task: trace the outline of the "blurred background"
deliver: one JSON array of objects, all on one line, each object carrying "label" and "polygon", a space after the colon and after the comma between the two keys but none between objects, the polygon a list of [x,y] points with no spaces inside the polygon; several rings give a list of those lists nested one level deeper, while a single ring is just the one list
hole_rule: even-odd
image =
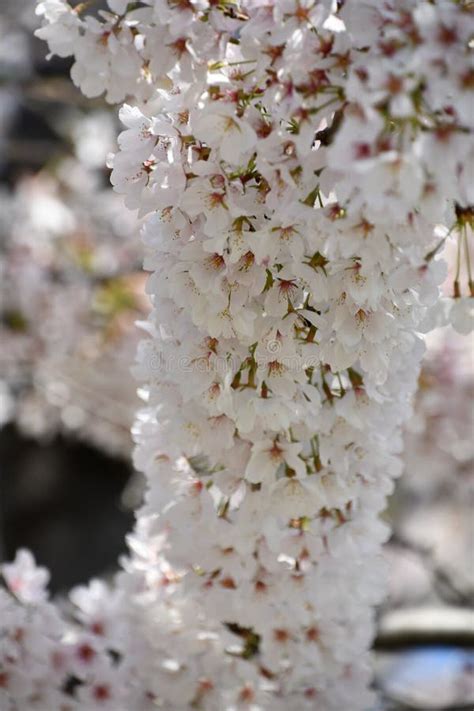
[{"label": "blurred background", "polygon": [[[138,222],[109,187],[106,157],[114,149],[118,127],[115,108],[100,100],[87,100],[71,85],[68,60],[46,60],[46,46],[32,35],[37,25],[33,0],[0,0],[0,559],[11,559],[18,547],[28,547],[52,573],[52,592],[61,594],[74,584],[112,573],[124,548],[124,536],[133,524],[133,510],[141,500],[142,478],[132,470],[130,428],[139,402],[130,369],[141,330],[135,325],[147,316]],[[406,431],[405,473],[384,515],[393,528],[393,537],[386,550],[390,578],[389,597],[378,613],[378,635],[376,641],[376,680],[383,710],[474,709],[474,422],[472,399],[474,393],[473,340],[443,328],[430,336],[414,416]]]}]

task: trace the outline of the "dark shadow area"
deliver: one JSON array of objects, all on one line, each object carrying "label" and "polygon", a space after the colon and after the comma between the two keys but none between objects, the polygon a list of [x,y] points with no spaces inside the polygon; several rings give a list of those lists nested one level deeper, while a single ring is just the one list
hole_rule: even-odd
[{"label": "dark shadow area", "polygon": [[38,562],[51,570],[51,592],[64,591],[116,567],[118,557],[125,549],[124,537],[133,524],[133,514],[121,506],[121,494],[130,477],[131,468],[124,460],[110,458],[92,447],[79,442],[69,441],[60,436],[45,445],[24,437],[12,426],[7,426],[0,433],[1,504],[2,508],[1,523],[2,559],[12,560],[17,549],[23,547],[31,549]]}]

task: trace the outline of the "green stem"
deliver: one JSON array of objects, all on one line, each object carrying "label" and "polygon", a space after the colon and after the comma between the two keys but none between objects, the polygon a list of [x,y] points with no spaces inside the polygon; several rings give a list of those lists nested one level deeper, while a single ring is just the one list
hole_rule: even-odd
[{"label": "green stem", "polygon": [[460,298],[461,294],[460,289],[460,285],[459,281],[461,264],[461,253],[462,233],[463,232],[459,231],[458,236],[457,254],[456,263],[456,270],[454,282],[453,286],[454,290],[453,294],[454,298]]},{"label": "green stem", "polygon": [[466,261],[466,266],[468,278],[468,284],[471,297],[474,297],[474,284],[472,274],[470,256],[468,240],[468,230],[465,224],[463,233],[465,257]]}]

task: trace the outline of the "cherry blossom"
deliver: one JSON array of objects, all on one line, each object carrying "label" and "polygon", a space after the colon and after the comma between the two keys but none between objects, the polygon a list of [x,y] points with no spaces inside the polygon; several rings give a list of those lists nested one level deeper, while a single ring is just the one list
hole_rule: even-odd
[{"label": "cherry blossom", "polygon": [[[389,530],[378,518],[401,470],[402,425],[409,419],[424,347],[420,336],[440,298],[443,245],[451,234],[458,234],[459,256],[451,314],[455,325],[465,330],[471,296],[461,291],[460,268],[471,274],[468,238],[472,230],[472,208],[467,201],[473,121],[466,107],[472,86],[469,50],[473,19],[463,4],[449,1],[381,3],[374,0],[314,3],[303,1],[221,3],[148,1],[129,7],[115,2],[97,16],[49,3],[38,6],[47,21],[40,34],[63,53],[60,37],[64,24],[79,25],[69,53],[76,57],[71,76],[86,94],[129,103],[120,113],[125,126],[113,161],[112,182],[129,207],[146,216],[143,235],[152,309],[136,369],[146,402],[134,426],[136,466],[147,474],[148,489],[113,593],[96,584],[71,596],[80,609],[79,624],[61,620],[73,630],[72,668],[81,685],[69,694],[74,707],[146,708],[157,704],[168,709],[307,709],[364,711],[371,707],[369,648],[374,629],[373,608],[384,596],[385,567],[380,552]],[[109,626],[101,597],[110,599],[124,627],[120,634],[93,635]],[[63,685],[38,674],[52,693],[62,693]],[[14,684],[7,699],[22,703]]]}]

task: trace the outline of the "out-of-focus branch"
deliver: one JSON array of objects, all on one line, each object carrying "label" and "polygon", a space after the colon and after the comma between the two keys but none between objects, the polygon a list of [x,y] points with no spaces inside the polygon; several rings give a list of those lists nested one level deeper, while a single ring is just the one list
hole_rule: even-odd
[{"label": "out-of-focus branch", "polygon": [[467,608],[472,609],[474,601],[474,590],[462,590],[453,578],[453,576],[440,566],[436,559],[432,549],[407,539],[399,533],[394,532],[391,539],[391,543],[396,546],[410,551],[416,553],[422,560],[432,579],[434,588],[436,592],[442,600],[450,604]]},{"label": "out-of-focus branch", "polygon": [[55,155],[59,155],[61,152],[57,142],[53,141],[33,139],[33,140],[24,139],[18,140],[10,139],[3,149],[3,159],[13,163],[26,163],[41,166]]},{"label": "out-of-focus branch", "polygon": [[474,612],[463,607],[421,607],[416,608],[393,610],[385,614],[380,621],[379,632],[374,644],[375,649],[381,651],[387,651],[419,645],[431,645],[435,644],[454,645],[462,647],[474,647]]},{"label": "out-of-focus branch", "polygon": [[381,709],[384,711],[473,711],[473,705],[470,703],[452,706],[434,707],[419,706],[404,702],[401,702],[397,699],[393,698],[385,692],[378,690],[376,690],[382,703]]}]

